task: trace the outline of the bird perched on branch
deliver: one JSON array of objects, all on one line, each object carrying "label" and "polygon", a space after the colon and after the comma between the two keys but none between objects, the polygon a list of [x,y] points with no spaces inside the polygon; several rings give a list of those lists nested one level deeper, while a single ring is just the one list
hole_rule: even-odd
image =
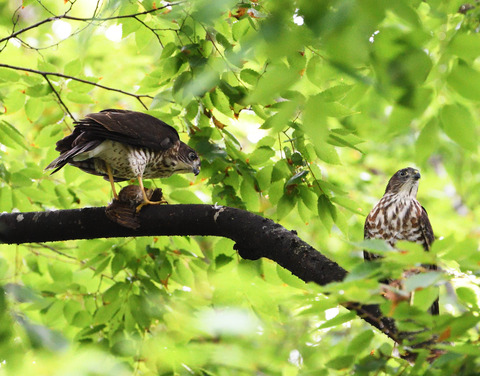
[{"label": "bird perched on branch", "polygon": [[114,199],[118,198],[115,188],[114,182],[122,181],[137,178],[143,195],[143,203],[138,206],[137,212],[145,205],[161,203],[163,201],[150,201],[145,192],[142,179],[161,178],[168,177],[175,173],[184,173],[193,172],[196,176],[200,170],[200,161],[196,152],[180,140],[176,130],[162,121],[150,115],[138,112],[124,110],[108,109],[97,113],[87,114],[85,118],[75,123],[74,132],[57,142],[56,150],[60,152],[60,156],[50,163],[45,170],[54,169],[53,173],[59,170],[67,163],[91,174],[102,176],[111,183]]},{"label": "bird perched on branch", "polygon": [[[426,211],[416,199],[419,184],[419,180],[421,176],[418,170],[410,167],[399,170],[395,173],[389,181],[384,195],[368,215],[365,222],[364,229],[364,239],[384,239],[390,246],[394,247],[397,241],[408,241],[417,243],[422,245],[425,251],[429,251],[434,239],[434,234]],[[438,298],[430,308],[430,314],[439,314]],[[380,256],[364,251],[364,259],[370,261],[380,257]],[[428,269],[436,270],[438,268],[434,265],[426,265]]]}]

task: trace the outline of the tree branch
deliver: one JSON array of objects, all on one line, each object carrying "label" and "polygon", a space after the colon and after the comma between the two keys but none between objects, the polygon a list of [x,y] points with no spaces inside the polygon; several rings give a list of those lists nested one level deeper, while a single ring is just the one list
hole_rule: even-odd
[{"label": "tree branch", "polygon": [[[227,237],[235,241],[235,248],[242,258],[254,260],[264,257],[271,259],[304,281],[325,285],[329,283],[342,281],[348,272],[299,238],[294,231],[289,231],[273,221],[243,210],[227,207],[207,205],[164,205],[162,206],[146,206],[139,214],[140,226],[137,230],[129,229],[111,221],[106,216],[104,207],[56,211],[0,214],[0,242],[12,244],[115,237],[142,236],[185,236],[190,235]],[[374,326],[391,338],[398,342],[397,333],[393,320],[383,317],[377,305],[364,305],[351,302],[343,305],[348,309],[356,311],[360,317]]]},{"label": "tree branch", "polygon": [[44,77],[50,85],[50,82],[47,80],[48,76],[54,76],[72,80],[94,86],[110,91],[118,92],[119,93],[136,98],[142,105],[148,111],[148,107],[143,103],[142,98],[146,98],[153,99],[153,97],[149,95],[145,94],[135,94],[118,89],[99,84],[97,83],[72,76],[63,74],[62,73],[41,71],[29,68],[24,67],[16,66],[0,63],[0,67],[16,70],[28,72],[38,74]]},{"label": "tree branch", "polygon": [[171,6],[180,4],[183,2],[176,2],[174,3],[169,3],[161,7],[156,8],[132,14],[116,16],[106,17],[103,18],[99,17],[95,17],[83,18],[70,16],[66,13],[62,15],[54,16],[44,19],[34,24],[24,28],[12,33],[6,37],[0,39],[0,43],[4,42],[16,37],[21,34],[25,32],[33,29],[47,23],[62,19],[65,19],[73,21],[86,22],[93,22],[97,21],[101,22],[129,18],[135,18],[139,16],[148,14],[153,13]]}]

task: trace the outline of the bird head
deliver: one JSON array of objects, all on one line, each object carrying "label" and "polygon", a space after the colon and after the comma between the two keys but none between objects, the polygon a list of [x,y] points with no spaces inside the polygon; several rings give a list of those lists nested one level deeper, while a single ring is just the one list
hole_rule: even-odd
[{"label": "bird head", "polygon": [[399,170],[395,173],[389,181],[386,189],[385,194],[396,194],[408,197],[414,197],[415,199],[418,190],[419,180],[421,176],[418,170],[410,167]]},{"label": "bird head", "polygon": [[178,152],[178,162],[175,168],[176,172],[185,173],[192,172],[196,175],[200,174],[200,169],[201,163],[198,155],[195,150],[190,147],[182,142],[180,145]]}]

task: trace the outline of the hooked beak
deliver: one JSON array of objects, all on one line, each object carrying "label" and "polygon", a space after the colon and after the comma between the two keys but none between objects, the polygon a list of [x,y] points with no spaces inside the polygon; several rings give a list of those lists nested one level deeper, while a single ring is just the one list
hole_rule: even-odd
[{"label": "hooked beak", "polygon": [[200,168],[198,167],[194,167],[193,170],[194,175],[197,176],[200,172]]},{"label": "hooked beak", "polygon": [[421,175],[418,170],[417,170],[413,176],[413,177],[415,180],[419,180],[421,177]]}]

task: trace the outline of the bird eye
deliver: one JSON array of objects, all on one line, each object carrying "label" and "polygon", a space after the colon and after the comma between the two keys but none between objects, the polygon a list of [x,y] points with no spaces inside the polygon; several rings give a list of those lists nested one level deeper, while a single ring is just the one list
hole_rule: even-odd
[{"label": "bird eye", "polygon": [[405,171],[401,171],[400,173],[401,174],[399,175],[403,177],[407,175],[407,172]]},{"label": "bird eye", "polygon": [[193,161],[197,159],[197,157],[196,153],[192,152],[190,152],[188,156],[191,161]]}]

